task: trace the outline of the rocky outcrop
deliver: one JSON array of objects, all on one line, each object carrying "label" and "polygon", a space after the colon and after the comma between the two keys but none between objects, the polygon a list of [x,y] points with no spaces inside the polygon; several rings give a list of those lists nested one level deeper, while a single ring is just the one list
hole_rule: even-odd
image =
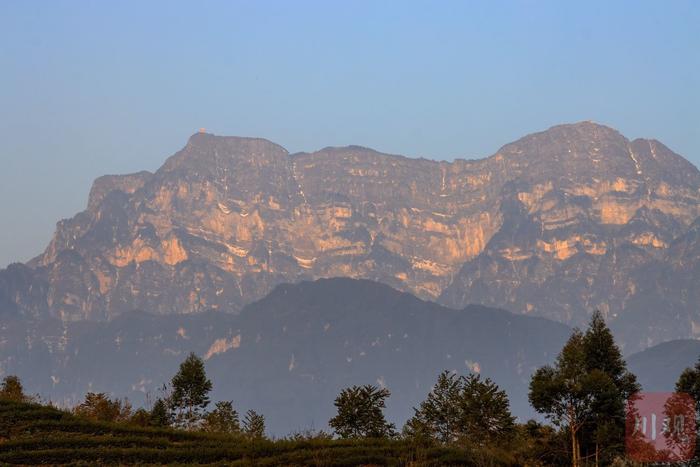
[{"label": "rocky outcrop", "polygon": [[[440,297],[441,302],[453,306],[474,303],[496,305],[516,312],[536,314],[579,326],[584,324],[592,310],[601,309],[629,352],[669,339],[698,336],[700,316],[693,300],[700,262],[687,252],[693,247],[671,246],[687,243],[698,215],[698,169],[656,141],[638,140],[629,142],[609,129],[599,128],[592,133],[599,137],[586,141],[579,137],[577,147],[568,150],[561,142],[570,141],[571,127],[558,127],[505,147],[501,152],[510,153],[539,154],[541,159],[551,161],[550,165],[535,165],[528,173],[524,172],[501,191],[502,225],[478,257],[468,261]],[[678,268],[689,269],[688,264],[694,265],[684,274],[679,274]],[[670,281],[677,287],[662,286]]]},{"label": "rocky outcrop", "polygon": [[[24,284],[9,269],[0,273],[0,299],[26,315],[46,314],[66,320],[109,319],[134,308],[162,314],[219,310],[234,311],[266,294],[278,283],[337,276],[371,279],[458,308],[470,303],[490,304],[518,312],[541,315],[574,325],[583,324],[594,307],[602,309],[613,324],[633,322],[628,340],[633,347],[646,346],[670,337],[688,337],[700,329],[700,315],[688,299],[691,289],[652,287],[661,306],[651,310],[639,298],[649,293],[649,274],[641,270],[683,269],[688,287],[697,282],[697,270],[679,259],[677,243],[682,242],[700,213],[700,174],[694,166],[655,140],[628,140],[613,129],[590,122],[558,126],[508,144],[486,159],[443,162],[383,154],[363,147],[326,148],[313,153],[288,154],[285,149],[267,140],[194,134],[182,150],[168,159],[156,173],[102,177],[94,183],[86,211],[59,223],[54,238],[44,254],[29,263],[37,289],[45,291],[44,299],[28,300]],[[667,322],[662,329],[648,329],[658,321]]]}]

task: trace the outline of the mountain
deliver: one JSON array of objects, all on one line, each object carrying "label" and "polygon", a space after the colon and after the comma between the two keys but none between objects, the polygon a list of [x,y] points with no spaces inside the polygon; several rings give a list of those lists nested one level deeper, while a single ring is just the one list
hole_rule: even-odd
[{"label": "mountain", "polygon": [[159,395],[157,389],[170,379],[190,350],[206,359],[206,369],[214,384],[213,399],[232,399],[239,409],[253,408],[264,414],[272,433],[279,435],[306,428],[323,429],[334,412],[333,401],[341,388],[356,384],[374,384],[390,388],[392,395],[388,402],[387,416],[400,425],[413,414],[412,408],[425,398],[441,371],[477,372],[493,379],[510,394],[513,412],[524,418],[532,415],[526,396],[530,375],[537,367],[552,362],[571,331],[566,326],[542,318],[528,317],[472,304],[461,311],[452,310],[371,281],[337,278],[277,286],[266,298],[244,307],[240,314],[209,312],[193,314],[158,315],[140,312],[124,312],[109,322],[61,321],[51,317],[38,323],[34,317],[4,321],[0,360],[1,372],[19,374],[28,390],[39,392],[62,404],[73,404],[89,390],[127,396],[138,405]]},{"label": "mountain", "polygon": [[687,368],[694,366],[700,358],[700,341],[696,340],[685,339],[666,342],[627,357],[628,368],[637,375],[643,391],[673,391],[680,374]]},{"label": "mountain", "polygon": [[86,210],[60,223],[46,251],[25,265],[14,265],[0,272],[0,306],[3,312],[28,317],[53,317],[65,322],[109,320],[136,309],[163,315],[200,313],[209,310],[236,311],[269,293],[277,284],[328,277],[368,278],[457,309],[472,303],[553,319],[576,327],[585,324],[594,308],[602,310],[628,353],[666,340],[699,336],[700,260],[699,225],[700,171],[656,140],[629,140],[611,128],[589,122],[557,126],[510,143],[486,159],[443,162],[389,155],[355,146],[292,154],[269,140],[196,134],[157,171],[98,178],[92,186]]}]

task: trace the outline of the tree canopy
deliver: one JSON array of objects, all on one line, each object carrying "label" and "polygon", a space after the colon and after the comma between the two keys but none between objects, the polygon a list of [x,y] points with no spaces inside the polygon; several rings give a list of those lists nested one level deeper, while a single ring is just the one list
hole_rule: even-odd
[{"label": "tree canopy", "polygon": [[265,436],[265,420],[263,415],[259,414],[253,410],[248,410],[246,413],[243,425],[243,430],[246,435],[251,438],[256,439],[263,439]]},{"label": "tree canopy", "polygon": [[27,397],[24,393],[23,386],[18,376],[13,375],[8,375],[3,379],[2,384],[0,388],[0,398],[17,402],[21,402],[27,400]]},{"label": "tree canopy", "polygon": [[383,411],[385,407],[385,401],[390,395],[390,391],[385,388],[380,388],[370,385],[355,386],[342,390],[334,403],[337,409],[337,415],[330,420],[329,424],[341,438],[380,438],[393,436],[395,432],[394,425],[386,421]]},{"label": "tree canopy", "polygon": [[595,457],[596,461],[609,460],[623,449],[626,401],[640,389],[634,375],[627,371],[625,362],[601,313],[596,311],[585,334],[578,330],[574,331],[558,356],[554,365],[542,367],[535,372],[530,383],[529,399],[534,409],[546,415],[554,424],[567,430],[570,436],[572,463],[575,467],[581,464],[581,451],[590,457]]},{"label": "tree canopy", "polygon": [[414,417],[408,421],[404,429],[405,434],[416,437],[428,437],[444,443],[450,443],[461,439],[477,445],[485,444],[504,439],[513,433],[515,420],[511,413],[507,396],[490,378],[482,379],[480,375],[474,374],[464,377],[448,371],[445,371],[439,375],[435,386],[418,408],[414,409]]},{"label": "tree canopy", "polygon": [[212,382],[207,378],[203,360],[191,352],[186,359],[182,362],[177,373],[172,379],[172,393],[170,397],[170,403],[171,407],[175,413],[176,423],[187,427],[191,427],[198,423],[204,410],[208,405],[210,401],[209,394],[212,388]]},{"label": "tree canopy", "polygon": [[203,425],[202,427],[204,431],[227,433],[239,433],[241,429],[240,427],[239,416],[238,412],[235,410],[231,401],[220,401],[215,404],[214,410],[206,414],[203,419]]},{"label": "tree canopy", "polygon": [[126,400],[112,399],[105,393],[98,393],[88,392],[85,397],[84,401],[74,409],[76,415],[100,421],[112,422],[119,421],[125,421],[129,419],[131,415],[131,404]]},{"label": "tree canopy", "polygon": [[700,358],[697,363],[692,367],[684,370],[679,377],[675,385],[675,391],[677,392],[689,394],[696,402],[696,417],[700,418]]}]

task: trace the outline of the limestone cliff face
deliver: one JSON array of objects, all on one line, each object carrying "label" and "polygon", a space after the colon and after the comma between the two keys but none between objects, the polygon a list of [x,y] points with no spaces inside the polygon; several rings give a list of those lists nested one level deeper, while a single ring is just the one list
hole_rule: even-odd
[{"label": "limestone cliff face", "polygon": [[589,124],[553,128],[504,147],[499,153],[512,160],[520,153],[528,168],[519,172],[502,190],[500,207],[503,223],[478,257],[468,261],[440,297],[441,302],[453,306],[469,303],[494,304],[516,312],[537,314],[578,326],[585,324],[592,309],[602,309],[629,350],[636,350],[671,338],[700,336],[700,314],[692,297],[700,276],[698,259],[687,258],[695,267],[675,289],[659,287],[686,261],[672,254],[680,248],[676,244],[686,240],[699,213],[699,178],[697,169],[657,141],[649,140],[629,141],[610,129]]},{"label": "limestone cliff face", "polygon": [[[674,248],[700,214],[700,174],[696,168],[655,140],[628,140],[610,128],[586,122],[554,127],[504,146],[494,155],[483,160],[441,162],[383,154],[363,147],[328,148],[312,153],[289,154],[285,149],[267,140],[196,134],[155,173],[100,177],[92,187],[87,210],[58,224],[57,232],[44,254],[31,262],[21,281],[7,271],[0,273],[0,296],[24,314],[49,314],[65,320],[108,319],[133,308],[160,313],[190,313],[213,309],[234,311],[269,292],[277,283],[336,276],[372,279],[458,308],[468,303],[487,303],[520,312],[544,315],[568,323],[580,324],[596,306],[604,310],[613,321],[637,313],[632,305],[643,284],[635,276],[643,265],[678,263]],[[700,328],[700,315],[686,303],[688,324]],[[32,296],[26,292],[28,280],[36,282]],[[650,336],[651,343],[667,335]]]}]

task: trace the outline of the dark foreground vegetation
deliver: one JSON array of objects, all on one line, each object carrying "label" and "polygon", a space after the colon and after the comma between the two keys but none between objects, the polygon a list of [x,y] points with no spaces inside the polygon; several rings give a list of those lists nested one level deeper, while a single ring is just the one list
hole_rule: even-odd
[{"label": "dark foreground vegetation", "polygon": [[[507,394],[489,379],[476,374],[461,376],[447,370],[439,375],[433,388],[400,431],[384,417],[385,403],[391,391],[371,385],[346,387],[335,400],[337,414],[328,423],[334,432],[301,432],[277,440],[266,437],[264,416],[249,409],[241,419],[232,401],[220,401],[209,408],[212,383],[207,377],[203,360],[191,353],[151,407],[134,410],[127,400],[114,399],[103,393],[88,393],[83,402],[69,411],[39,403],[36,397],[27,396],[18,377],[6,376],[0,388],[0,464],[43,465],[168,464],[357,466],[362,465],[434,466],[456,465],[485,466],[606,465],[633,466],[625,451],[626,403],[639,395],[640,387],[628,369],[600,313],[595,313],[586,332],[575,330],[552,366],[542,367],[532,375],[529,394],[531,405],[551,422],[551,426],[532,421],[520,424],[511,414]],[[696,367],[685,370],[677,384],[677,390],[700,400],[700,361]],[[692,398],[685,414],[689,420],[700,415],[700,404],[692,406]]]},{"label": "dark foreground vegetation", "polygon": [[127,422],[101,422],[80,417],[52,407],[32,403],[3,400],[0,404],[0,464],[23,464],[27,465],[50,464],[213,464],[270,466],[283,465],[353,466],[362,464],[431,466],[444,465],[513,465],[517,463],[514,457],[459,447],[416,443],[406,440],[380,438],[336,439],[321,435],[297,435],[281,440],[256,439],[237,434],[216,433],[168,428],[143,427]]}]

